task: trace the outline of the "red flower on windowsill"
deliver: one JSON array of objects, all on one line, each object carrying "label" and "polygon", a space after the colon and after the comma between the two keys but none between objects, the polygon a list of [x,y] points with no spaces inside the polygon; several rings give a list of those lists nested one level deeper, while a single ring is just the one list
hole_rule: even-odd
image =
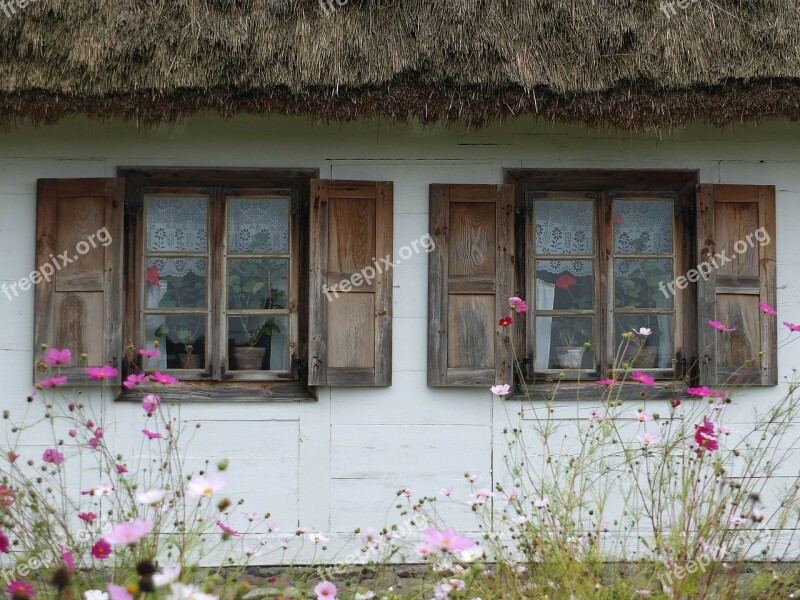
[{"label": "red flower on windowsill", "polygon": [[560,289],[567,289],[576,284],[577,280],[573,276],[565,274],[557,278],[555,282],[556,287]]},{"label": "red flower on windowsill", "polygon": [[155,287],[159,287],[161,286],[159,274],[155,266],[150,266],[152,267],[148,267],[146,274],[146,280],[148,284]]}]

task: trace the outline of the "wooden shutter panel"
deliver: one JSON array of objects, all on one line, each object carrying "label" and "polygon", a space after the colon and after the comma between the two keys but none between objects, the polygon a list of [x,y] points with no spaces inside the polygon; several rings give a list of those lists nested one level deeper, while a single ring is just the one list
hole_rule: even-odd
[{"label": "wooden shutter panel", "polygon": [[381,259],[392,261],[393,208],[393,186],[391,182],[311,180],[310,258],[311,274],[310,281],[309,384],[333,386],[390,386],[392,374],[392,270]]},{"label": "wooden shutter panel", "polygon": [[506,339],[507,331],[496,323],[507,311],[507,299],[513,293],[514,270],[514,187],[510,185],[447,185],[435,184],[430,186],[430,233],[436,248],[429,255],[428,385],[481,387],[501,383],[511,383],[513,362],[511,348]]},{"label": "wooden shutter panel", "polygon": [[[776,241],[775,190],[774,186],[702,184],[697,187],[698,216],[697,231],[698,253],[701,262],[711,266],[707,280],[701,277],[698,282],[698,333],[700,381],[703,386],[737,382],[759,385],[777,385],[777,319],[759,310],[759,303],[776,306]],[[707,325],[711,319],[737,330],[723,334]]]},{"label": "wooden shutter panel", "polygon": [[[61,371],[68,376],[69,385],[120,385],[120,377],[99,381],[88,380],[84,366],[111,365],[119,369],[122,360],[123,268],[124,179],[43,179],[38,181],[36,266],[43,274],[48,263],[56,273],[51,277],[42,279],[35,287],[35,381],[43,377],[38,367],[42,343],[52,347],[71,349],[73,357],[71,366]],[[89,355],[84,363],[81,354]]]}]

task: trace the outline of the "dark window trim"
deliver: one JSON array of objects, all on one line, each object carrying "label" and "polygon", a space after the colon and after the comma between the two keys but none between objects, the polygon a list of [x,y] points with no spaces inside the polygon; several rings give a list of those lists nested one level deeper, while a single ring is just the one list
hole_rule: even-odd
[{"label": "dark window trim", "polygon": [[[504,183],[514,185],[517,218],[515,222],[516,256],[526,257],[526,206],[529,193],[544,190],[578,192],[590,190],[637,191],[668,191],[677,193],[682,205],[693,210],[696,206],[696,186],[699,181],[699,170],[625,169],[504,169]],[[674,379],[658,381],[659,397],[671,397],[686,387],[685,382],[694,379],[697,375],[696,307],[696,301],[683,301],[681,305],[683,333],[683,373],[676,373]],[[680,264],[675,266],[678,273],[685,273],[697,264],[695,248],[695,218],[688,218],[683,210],[675,226],[683,227],[682,247]],[[533,399],[548,399],[555,393],[557,399],[575,399],[579,394],[574,381],[559,383],[552,380],[540,381],[527,380]],[[526,260],[517,260],[515,264],[515,278],[517,291],[524,294],[526,277]],[[527,334],[520,328],[515,338],[517,356],[527,357]],[[640,398],[641,389],[626,385],[622,393],[627,397]],[[696,298],[696,286],[692,283],[684,295],[675,296],[685,299]],[[585,394],[585,399],[597,400],[601,394]],[[509,399],[526,400],[524,396],[517,392]],[[669,385],[671,390],[663,389]]]},{"label": "dark window trim", "polygon": [[[296,192],[300,208],[305,207],[310,197],[310,181],[319,177],[319,169],[226,168],[182,167],[172,168],[118,167],[118,176],[125,179],[126,192],[125,197],[126,209],[134,207],[138,202],[141,190],[148,187],[271,188],[290,188]],[[307,373],[302,365],[299,370],[299,381],[188,381],[164,388],[160,395],[164,401],[196,402],[213,401],[240,402],[275,401],[316,401],[316,393],[307,384]],[[136,272],[137,255],[141,250],[126,213],[125,266],[126,272],[124,293],[127,307],[123,325],[123,339],[126,345],[135,344],[139,309],[138,296],[130,275]],[[297,356],[306,357],[308,345],[308,285],[303,285],[309,269],[309,246],[307,220],[307,210],[302,210],[299,245],[300,252],[298,269],[301,277],[301,284],[298,291],[298,316],[299,328],[297,344]],[[117,399],[123,401],[140,401],[141,393],[134,389],[122,392]],[[123,367],[123,376],[130,372],[127,363]]]}]

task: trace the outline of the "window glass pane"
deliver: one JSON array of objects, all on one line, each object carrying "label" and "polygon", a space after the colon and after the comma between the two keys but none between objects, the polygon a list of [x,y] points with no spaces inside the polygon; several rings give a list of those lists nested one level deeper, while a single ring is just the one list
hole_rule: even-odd
[{"label": "window glass pane", "polygon": [[536,320],[536,346],[535,361],[536,369],[594,369],[592,349],[586,350],[583,345],[587,342],[593,342],[593,317],[544,317],[538,316]]},{"label": "window glass pane", "polygon": [[272,198],[256,199],[228,198],[228,251],[232,253],[254,253],[258,254],[277,253],[289,253],[289,220],[290,206],[288,198]]},{"label": "window glass pane", "polygon": [[206,252],[208,232],[207,225],[207,197],[170,197],[148,196],[144,199],[146,203],[146,248],[148,252]]},{"label": "window glass pane", "polygon": [[276,370],[289,371],[288,317],[276,316],[240,316],[229,317],[228,342],[229,370]]},{"label": "window glass pane", "polygon": [[614,200],[612,209],[613,215],[615,253],[653,253],[670,254],[673,250],[673,200]]},{"label": "window glass pane", "polygon": [[145,345],[149,350],[154,348],[153,340],[159,340],[159,356],[155,358],[146,358],[144,364],[145,370],[170,369],[205,369],[206,326],[207,320],[205,315],[147,315],[145,331],[146,341]]},{"label": "window glass pane", "polygon": [[538,260],[536,264],[535,297],[536,301],[535,310],[593,310],[594,272],[594,260],[554,261]]},{"label": "window glass pane", "polygon": [[289,261],[285,259],[230,259],[228,265],[228,310],[244,310],[283,309],[287,308],[288,282],[288,271]]},{"label": "window glass pane", "polygon": [[594,201],[577,200],[573,201],[537,200],[535,204],[536,234],[535,248],[536,254],[594,254],[593,231],[593,221]]},{"label": "window glass pane", "polygon": [[673,280],[673,259],[635,260],[614,259],[615,303],[616,308],[671,308],[673,304],[673,298],[667,284]]},{"label": "window glass pane", "polygon": [[204,308],[207,304],[207,259],[181,258],[149,258],[147,262],[146,278],[146,305],[147,309],[162,308]]},{"label": "window glass pane", "polygon": [[[650,329],[652,333],[646,337],[638,336],[628,344],[628,349],[624,357],[624,361],[630,361],[633,368],[641,369],[652,368],[672,368],[673,352],[673,316],[669,315],[620,315],[615,318],[615,337],[614,342],[615,356],[621,352],[620,343],[624,349],[624,341],[621,337],[623,333],[645,327]],[[615,364],[619,364],[618,356]]]}]

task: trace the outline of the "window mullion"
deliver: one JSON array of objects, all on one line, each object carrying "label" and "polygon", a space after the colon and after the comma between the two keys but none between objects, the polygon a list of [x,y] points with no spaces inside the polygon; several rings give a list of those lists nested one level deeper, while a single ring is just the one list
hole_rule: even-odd
[{"label": "window mullion", "polygon": [[597,339],[596,356],[599,377],[604,378],[607,370],[614,358],[613,322],[610,312],[612,305],[611,299],[612,291],[611,270],[611,219],[610,202],[607,192],[599,192],[597,207],[597,222],[596,277]]},{"label": "window mullion", "polygon": [[223,366],[225,362],[225,342],[227,338],[227,333],[224,328],[224,314],[227,298],[225,292],[225,255],[226,247],[225,224],[225,208],[221,188],[215,188],[213,194],[213,208],[211,212],[213,221],[210,225],[214,242],[211,252],[210,261],[212,265],[211,299],[210,297],[211,309],[210,319],[212,335],[210,372],[214,380],[223,380]]}]

